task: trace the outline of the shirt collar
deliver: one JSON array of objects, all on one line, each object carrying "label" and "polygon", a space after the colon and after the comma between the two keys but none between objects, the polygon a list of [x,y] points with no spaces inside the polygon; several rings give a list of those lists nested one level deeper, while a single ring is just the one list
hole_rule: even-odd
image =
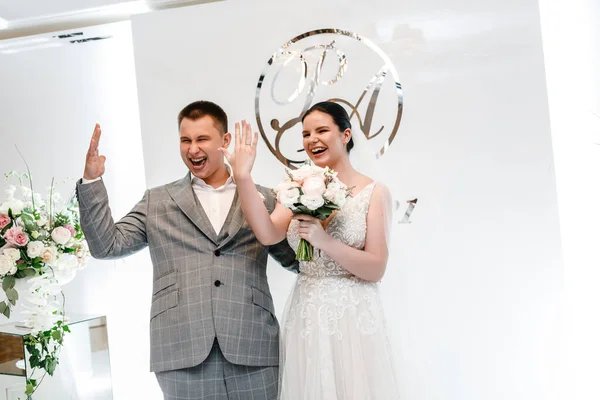
[{"label": "shirt collar", "polygon": [[227,188],[235,184],[230,166],[227,164],[225,164],[229,176],[225,183],[221,186],[217,188],[213,188],[212,186],[207,184],[203,179],[197,177],[190,173],[192,186],[200,188],[215,190],[222,190]]}]

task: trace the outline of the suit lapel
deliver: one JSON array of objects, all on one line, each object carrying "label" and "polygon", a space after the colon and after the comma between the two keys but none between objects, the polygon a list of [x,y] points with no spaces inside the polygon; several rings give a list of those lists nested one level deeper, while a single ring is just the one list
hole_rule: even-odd
[{"label": "suit lapel", "polygon": [[182,179],[166,188],[172,198],[185,215],[203,232],[206,237],[216,244],[218,243],[217,239],[217,235],[213,228],[211,223],[202,206],[196,197],[193,191],[190,174],[189,173]]},{"label": "suit lapel", "polygon": [[224,246],[228,242],[231,240],[240,229],[245,221],[242,209],[241,208],[237,189],[232,202],[232,204],[225,221],[218,236],[217,241],[220,247]]}]

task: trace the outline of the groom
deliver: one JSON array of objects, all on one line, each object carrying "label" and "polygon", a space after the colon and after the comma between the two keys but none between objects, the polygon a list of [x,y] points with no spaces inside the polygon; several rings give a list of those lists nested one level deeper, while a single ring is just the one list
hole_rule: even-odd
[{"label": "groom", "polygon": [[[183,179],[147,190],[141,201],[124,217],[116,223],[112,219],[106,190],[101,178],[105,169],[105,157],[98,154],[101,129],[96,125],[87,155],[84,176],[77,186],[82,228],[86,236],[92,256],[101,259],[112,259],[126,256],[149,246],[154,272],[150,321],[151,349],[151,370],[155,373],[166,400],[219,399],[276,399],[278,390],[278,340],[279,328],[266,276],[268,252],[285,268],[296,271],[298,267],[294,253],[285,241],[269,248],[260,244],[244,219],[234,181],[219,147],[227,148],[231,142],[226,113],[216,104],[206,101],[198,101],[186,106],[178,116],[181,158],[190,171]],[[269,189],[258,186],[270,211],[274,209],[277,200]]]}]

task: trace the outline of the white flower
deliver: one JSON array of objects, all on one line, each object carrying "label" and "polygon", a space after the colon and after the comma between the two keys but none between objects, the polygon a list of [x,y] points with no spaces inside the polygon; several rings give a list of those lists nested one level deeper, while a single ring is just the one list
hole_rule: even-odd
[{"label": "white flower", "polygon": [[25,206],[23,202],[17,199],[10,199],[0,205],[0,214],[8,214],[8,210],[11,209],[13,215],[20,215],[24,207]]},{"label": "white flower", "polygon": [[327,187],[327,188],[323,196],[325,199],[333,203],[340,189],[339,187],[340,186],[335,183],[330,183]]},{"label": "white flower", "polygon": [[46,215],[42,214],[40,217],[40,219],[36,221],[37,226],[40,227],[41,227],[47,224],[48,223],[48,219]]},{"label": "white flower", "polygon": [[29,243],[28,242],[27,250],[27,254],[30,258],[34,258],[39,257],[44,249],[44,244],[40,241],[33,241]]},{"label": "white flower", "polygon": [[324,200],[322,196],[311,196],[303,195],[300,200],[302,204],[306,206],[309,210],[313,210],[313,211],[324,205]]},{"label": "white flower", "polygon": [[304,164],[299,168],[290,172],[293,178],[292,179],[301,185],[304,180],[305,179],[313,175],[313,167],[308,164]]},{"label": "white flower", "polygon": [[88,257],[88,253],[89,249],[88,250],[87,242],[83,241],[76,246],[76,250],[75,255],[77,257],[79,264],[80,268],[86,266]]},{"label": "white flower", "polygon": [[284,207],[294,209],[293,204],[298,202],[300,194],[297,183],[288,181],[285,181],[277,186],[276,190],[277,194],[277,199]]},{"label": "white flower", "polygon": [[3,254],[9,256],[12,260],[12,261],[16,263],[21,257],[21,255],[20,250],[19,250],[15,248],[7,248],[3,250]]},{"label": "white flower", "polygon": [[46,247],[42,252],[40,255],[41,256],[44,263],[51,265],[56,261],[57,256],[58,252],[56,248],[57,247],[50,246],[52,247]]},{"label": "white flower", "polygon": [[338,192],[337,192],[336,196],[333,201],[333,203],[337,205],[339,208],[343,207],[347,199],[347,193],[343,190]]},{"label": "white flower", "polygon": [[64,270],[73,269],[77,268],[78,264],[78,261],[76,255],[64,253],[57,256],[56,267],[59,270]]},{"label": "white flower", "polygon": [[340,182],[336,180],[330,182],[323,196],[329,201],[335,204],[340,207],[344,204],[346,200],[347,194],[346,186]]},{"label": "white flower", "polygon": [[51,236],[54,241],[59,244],[62,245],[66,244],[71,238],[71,232],[67,229],[63,227],[57,227],[52,231]]},{"label": "white flower", "polygon": [[0,277],[2,277],[6,275],[11,275],[17,272],[17,268],[14,261],[13,261],[11,257],[5,254],[0,254]]},{"label": "white flower", "polygon": [[321,177],[317,176],[313,176],[304,180],[304,182],[302,186],[302,190],[304,195],[312,198],[317,196],[321,197],[325,192],[326,188],[324,181]]}]

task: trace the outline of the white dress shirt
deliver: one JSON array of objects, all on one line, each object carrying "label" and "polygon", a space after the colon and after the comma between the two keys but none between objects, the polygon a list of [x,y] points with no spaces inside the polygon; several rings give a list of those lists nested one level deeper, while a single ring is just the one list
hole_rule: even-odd
[{"label": "white dress shirt", "polygon": [[205,183],[205,181],[195,176],[191,175],[192,187],[197,198],[202,206],[214,229],[218,235],[226,219],[232,205],[234,196],[236,191],[236,186],[230,173],[230,175],[225,184],[217,188],[215,188]]},{"label": "white dress shirt", "polygon": [[[217,188],[214,188],[201,179],[191,174],[192,187],[195,194],[211,223],[216,234],[218,235],[226,219],[233,202],[233,200],[236,190],[236,186],[229,168],[227,169],[230,175],[225,184]],[[82,179],[83,184],[94,182],[102,178],[97,178],[93,180]]]}]

